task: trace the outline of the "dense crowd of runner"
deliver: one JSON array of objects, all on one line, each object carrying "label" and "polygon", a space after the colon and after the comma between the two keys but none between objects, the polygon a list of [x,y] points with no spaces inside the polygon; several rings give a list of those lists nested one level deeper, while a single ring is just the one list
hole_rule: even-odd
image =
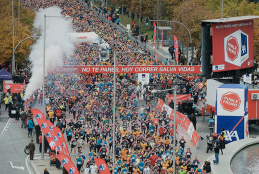
[{"label": "dense crowd of runner", "polygon": [[[205,163],[201,164],[197,156],[192,154],[191,149],[185,146],[185,137],[179,134],[177,136],[177,143],[176,149],[173,149],[173,124],[165,110],[159,111],[155,109],[156,101],[151,93],[150,88],[146,88],[137,82],[137,74],[118,74],[116,81],[116,107],[115,111],[116,117],[116,124],[115,136],[113,137],[112,120],[113,112],[112,108],[113,92],[113,74],[49,74],[46,79],[46,97],[45,101],[48,119],[63,130],[66,136],[71,149],[71,155],[79,155],[76,159],[76,164],[79,170],[85,173],[97,173],[98,169],[95,163],[94,159],[98,157],[103,158],[107,163],[111,172],[113,169],[117,173],[142,173],[146,174],[171,173],[175,170],[180,174],[188,173],[193,174],[200,173],[205,174],[210,173],[210,167]],[[68,15],[73,18],[73,23],[74,29],[78,32],[95,32],[101,36],[110,46],[110,56],[114,51],[127,52],[132,52],[136,50],[140,50],[144,52],[140,54],[121,54],[118,58],[118,65],[155,65],[154,57],[151,57],[149,53],[128,39],[127,33],[120,32],[108,24],[101,22],[99,16],[94,15],[90,7],[84,7],[81,3],[74,1],[63,0],[61,1],[23,1],[25,8],[30,9],[36,12],[41,8],[45,8],[53,6],[59,6],[62,10],[62,15]],[[182,93],[196,95],[201,99],[205,97],[206,93],[206,84],[201,81],[199,76],[195,74],[150,74],[150,83],[155,84],[159,82],[163,84],[169,84],[176,83],[178,89],[177,93]],[[94,45],[83,43],[76,46],[76,50],[74,54],[64,58],[64,65],[110,65],[114,63],[112,58],[106,62],[100,62],[98,48]],[[31,105],[42,101],[42,89],[40,89],[31,96],[30,101]],[[113,138],[116,142],[115,150],[116,160],[116,167],[112,163],[112,144]],[[176,153],[176,169],[173,168],[173,153]],[[82,153],[82,148],[89,148],[89,154]],[[8,103],[13,100],[10,98],[11,94],[7,95]],[[73,119],[67,120],[68,114],[73,115]],[[171,88],[171,85],[165,85],[161,88]],[[25,68],[27,74],[29,65]]]}]

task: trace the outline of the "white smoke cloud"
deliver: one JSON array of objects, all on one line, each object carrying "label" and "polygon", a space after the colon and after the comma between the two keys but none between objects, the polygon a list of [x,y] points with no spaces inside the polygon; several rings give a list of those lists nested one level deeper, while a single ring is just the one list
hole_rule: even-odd
[{"label": "white smoke cloud", "polygon": [[[37,14],[34,23],[34,27],[40,29],[43,34],[44,30],[44,15],[49,16],[59,16],[57,17],[46,17],[46,33],[45,56],[45,77],[48,72],[52,70],[57,66],[61,66],[63,63],[63,54],[70,55],[74,50],[74,45],[68,41],[67,34],[71,29],[70,27],[73,19],[69,19],[61,15],[61,9],[58,7],[52,7],[45,9],[41,9]],[[32,70],[31,68],[32,75],[26,88],[25,93],[24,100],[29,99],[32,94],[38,89],[42,86],[43,78],[43,50],[44,38],[43,36],[36,40],[36,43],[32,46],[32,50],[30,54],[29,59],[32,63]]]}]

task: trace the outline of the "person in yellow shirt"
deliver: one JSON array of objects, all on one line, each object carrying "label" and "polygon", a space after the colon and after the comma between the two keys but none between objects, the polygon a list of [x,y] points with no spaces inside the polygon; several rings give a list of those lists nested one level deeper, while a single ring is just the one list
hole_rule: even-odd
[{"label": "person in yellow shirt", "polygon": [[122,137],[126,136],[127,132],[128,133],[125,127],[121,132]]},{"label": "person in yellow shirt", "polygon": [[5,105],[5,111],[9,106],[9,101],[7,96],[6,94],[4,99]]},{"label": "person in yellow shirt", "polygon": [[143,149],[146,149],[147,144],[146,144],[143,140],[140,144]]},{"label": "person in yellow shirt", "polygon": [[168,163],[164,162],[163,161],[162,168],[163,170],[167,170],[167,169],[169,165]]},{"label": "person in yellow shirt", "polygon": [[171,167],[167,170],[172,173],[173,171],[173,167]]},{"label": "person in yellow shirt", "polygon": [[135,168],[133,170],[133,174],[139,174],[140,172],[140,171],[136,165]]},{"label": "person in yellow shirt", "polygon": [[49,118],[52,123],[54,124],[54,113],[51,109],[48,113]]},{"label": "person in yellow shirt", "polygon": [[142,134],[142,132],[139,128],[135,133],[136,136],[140,136],[138,135]]},{"label": "person in yellow shirt", "polygon": [[121,155],[123,159],[127,159],[126,158],[128,151],[128,149],[127,151],[125,147],[121,152]]}]

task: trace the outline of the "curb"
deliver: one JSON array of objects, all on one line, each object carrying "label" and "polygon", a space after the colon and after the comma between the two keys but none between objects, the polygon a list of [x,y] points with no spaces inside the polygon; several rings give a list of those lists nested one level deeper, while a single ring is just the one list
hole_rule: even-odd
[{"label": "curb", "polygon": [[40,174],[40,172],[37,167],[33,160],[29,160],[29,164],[30,163],[35,174]]}]

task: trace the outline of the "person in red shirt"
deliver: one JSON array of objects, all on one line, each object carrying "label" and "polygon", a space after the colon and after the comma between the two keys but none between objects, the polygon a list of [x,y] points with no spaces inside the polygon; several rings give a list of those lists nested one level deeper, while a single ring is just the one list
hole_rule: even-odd
[{"label": "person in red shirt", "polygon": [[158,158],[158,156],[153,153],[152,152],[152,156],[149,158],[151,165],[155,165],[155,163]]},{"label": "person in red shirt", "polygon": [[40,144],[39,148],[39,152],[42,152],[42,134],[40,132],[39,140],[39,144]]},{"label": "person in red shirt", "polygon": [[57,116],[57,121],[61,118],[62,112],[62,111],[59,107],[55,112],[56,118]]},{"label": "person in red shirt", "polygon": [[161,137],[163,137],[165,132],[165,128],[161,127],[160,127],[158,131],[159,131],[160,138]]}]

